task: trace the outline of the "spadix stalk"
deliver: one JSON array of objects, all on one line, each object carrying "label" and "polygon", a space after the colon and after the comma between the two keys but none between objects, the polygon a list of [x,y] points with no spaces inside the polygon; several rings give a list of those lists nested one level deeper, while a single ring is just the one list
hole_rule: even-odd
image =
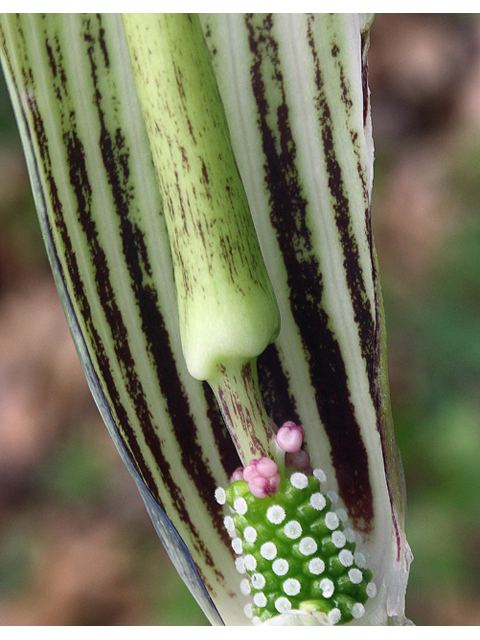
[{"label": "spadix stalk", "polygon": [[278,308],[261,253],[246,197],[231,147],[228,127],[202,30],[197,16],[186,14],[125,14],[124,21],[138,92],[148,131],[154,164],[159,178],[172,251],[178,302],[180,333],[187,366],[192,376],[210,382],[243,462],[271,452],[269,424],[258,389],[255,360],[278,335],[280,322]]}]

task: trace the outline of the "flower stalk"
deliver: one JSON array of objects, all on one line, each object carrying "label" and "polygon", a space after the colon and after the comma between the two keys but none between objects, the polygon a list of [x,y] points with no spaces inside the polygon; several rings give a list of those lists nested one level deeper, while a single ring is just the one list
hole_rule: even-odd
[{"label": "flower stalk", "polygon": [[[383,310],[370,217],[373,156],[366,58],[371,16],[360,14],[161,14],[157,16],[94,14],[3,14],[0,25],[2,63],[20,129],[39,218],[54,276],[88,382],[107,426],[144,499],[155,526],[175,566],[213,624],[334,624],[405,624],[404,597],[411,555],[404,535],[404,492],[389,406]],[[253,515],[276,507],[260,524],[238,501],[234,529],[215,497],[220,486],[252,506]],[[297,573],[306,558],[320,578]],[[292,425],[301,425],[301,442],[290,445]],[[285,536],[287,558],[271,556]],[[247,556],[271,563],[261,574]],[[261,536],[273,527],[277,542]],[[271,422],[289,428],[276,434]]]}]

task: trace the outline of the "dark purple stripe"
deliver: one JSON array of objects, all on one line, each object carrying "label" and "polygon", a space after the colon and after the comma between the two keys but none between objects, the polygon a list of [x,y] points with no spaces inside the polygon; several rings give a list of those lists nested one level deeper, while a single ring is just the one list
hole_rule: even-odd
[{"label": "dark purple stripe", "polygon": [[300,425],[300,419],[297,412],[296,402],[290,390],[290,381],[282,366],[277,348],[275,344],[271,344],[267,348],[258,358],[257,362],[259,382],[265,407],[267,414],[279,428],[286,420],[292,420]]},{"label": "dark purple stripe", "polygon": [[[320,265],[313,251],[307,221],[307,203],[302,193],[301,182],[295,166],[296,147],[290,127],[288,107],[284,95],[282,74],[275,40],[271,32],[273,19],[268,14],[260,25],[255,25],[255,18],[248,14],[246,21],[253,60],[251,76],[258,112],[265,159],[266,181],[271,197],[271,224],[275,230],[287,271],[290,290],[290,307],[301,336],[308,362],[312,384],[316,391],[316,403],[331,446],[332,463],[336,471],[340,494],[358,528],[367,530],[372,526],[373,502],[369,474],[368,458],[350,397],[347,375],[339,345],[329,327],[329,318],[322,305],[323,287]],[[262,60],[267,57],[273,66],[275,83],[284,96],[276,114],[269,113]],[[333,182],[340,177],[336,171],[331,177],[332,196],[340,200],[338,216],[342,215],[344,224],[348,219],[348,208],[339,185]],[[333,151],[329,150],[329,169],[333,171],[335,159]],[[269,126],[275,114],[276,119],[274,132]],[[345,249],[352,252],[351,263],[356,257],[350,245]],[[343,231],[346,243],[351,241],[350,235]],[[351,264],[346,264],[346,269],[351,268]]]},{"label": "dark purple stripe", "polygon": [[[308,39],[315,71],[315,84],[318,93],[317,106],[327,173],[329,189],[332,199],[336,225],[342,242],[346,280],[352,300],[355,321],[358,327],[362,356],[365,361],[371,396],[374,403],[376,392],[374,370],[375,326],[370,303],[365,288],[364,277],[357,244],[351,222],[350,205],[344,186],[342,171],[335,152],[331,113],[326,97],[320,64],[314,42],[315,16],[310,16],[308,23]],[[348,112],[351,108],[352,104],[345,82],[343,66],[337,61],[343,102]],[[365,196],[365,183],[361,165],[357,163],[359,177]],[[336,58],[340,52],[336,44],[332,47]],[[350,131],[350,137],[354,138],[357,133]]]},{"label": "dark purple stripe", "polygon": [[363,104],[363,126],[366,127],[370,104],[370,98],[368,78],[368,61],[367,54],[370,38],[369,31],[362,33],[361,39],[361,48],[362,70],[362,82]]}]

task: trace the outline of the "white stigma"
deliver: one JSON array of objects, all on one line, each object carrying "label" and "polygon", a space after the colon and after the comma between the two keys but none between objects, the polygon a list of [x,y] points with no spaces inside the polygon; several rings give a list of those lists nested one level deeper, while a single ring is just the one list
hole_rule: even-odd
[{"label": "white stigma", "polygon": [[283,589],[286,594],[290,596],[296,596],[300,592],[301,586],[300,582],[296,579],[292,578],[288,578],[283,584]]},{"label": "white stigma", "polygon": [[280,558],[275,560],[272,565],[272,569],[274,573],[278,576],[282,576],[286,574],[288,572],[289,568],[289,564],[287,560],[283,559]]},{"label": "white stigma", "polygon": [[233,518],[230,516],[226,516],[224,519],[224,525],[230,537],[234,537],[235,535],[235,526]]},{"label": "white stigma", "polygon": [[278,598],[275,602],[275,607],[277,611],[281,614],[286,612],[290,610],[292,606],[290,602],[287,598],[282,596]]},{"label": "white stigma", "polygon": [[342,549],[339,554],[339,559],[341,564],[345,567],[350,567],[353,563],[353,555],[351,551],[346,549]]},{"label": "white stigma", "polygon": [[304,473],[298,472],[292,474],[290,481],[293,486],[298,489],[303,489],[307,487],[308,485],[308,479],[307,477]]},{"label": "white stigma", "polygon": [[335,587],[334,588],[334,583],[328,578],[324,578],[320,583],[320,587],[325,598],[329,598],[333,595]]},{"label": "white stigma", "polygon": [[303,555],[307,556],[311,555],[317,551],[317,544],[315,540],[311,537],[304,537],[300,542],[299,546],[299,550]]},{"label": "white stigma", "polygon": [[359,569],[353,568],[348,573],[350,581],[354,584],[359,584],[361,583],[363,579],[363,575],[362,573]]},{"label": "white stigma", "polygon": [[260,549],[260,553],[263,558],[267,560],[272,560],[276,557],[277,553],[277,549],[275,544],[272,542],[267,542],[262,545]]},{"label": "white stigma", "polygon": [[334,512],[328,512],[325,517],[325,523],[327,527],[331,530],[336,530],[339,525],[339,520],[338,515]]},{"label": "white stigma", "polygon": [[251,581],[252,585],[254,588],[259,590],[264,588],[266,583],[266,580],[264,576],[260,573],[256,573],[252,575]]},{"label": "white stigma", "polygon": [[245,565],[244,558],[242,557],[240,557],[235,560],[235,566],[238,573],[243,574],[245,573]]},{"label": "white stigma", "polygon": [[249,543],[253,543],[256,541],[257,537],[257,532],[254,527],[251,526],[247,526],[244,531],[244,539]]},{"label": "white stigma", "polygon": [[377,588],[375,583],[374,582],[370,582],[367,586],[366,588],[366,592],[367,594],[370,598],[374,598],[376,596],[377,592]]},{"label": "white stigma", "polygon": [[266,514],[267,519],[270,523],[274,524],[278,524],[282,523],[286,516],[285,511],[280,505],[274,505],[269,507]]},{"label": "white stigma", "polygon": [[327,478],[325,472],[321,469],[316,469],[313,471],[313,475],[322,483],[326,482]]},{"label": "white stigma", "polygon": [[357,604],[354,604],[351,610],[352,616],[357,619],[362,617],[364,615],[365,611],[363,604],[359,603],[355,603]]},{"label": "white stigma", "polygon": [[220,487],[215,490],[215,498],[218,504],[223,505],[225,504],[226,500],[226,495],[225,490],[221,487]]},{"label": "white stigma", "polygon": [[236,512],[240,515],[244,515],[247,511],[248,507],[246,502],[244,498],[243,497],[239,497],[234,501],[234,505],[233,505]]},{"label": "white stigma", "polygon": [[334,608],[328,613],[328,617],[334,626],[335,625],[340,621],[341,617],[341,613],[339,609],[338,608]]},{"label": "white stigma", "polygon": [[244,613],[248,619],[252,619],[253,615],[253,607],[251,603],[248,603],[244,608]]},{"label": "white stigma", "polygon": [[246,570],[248,571],[252,571],[256,570],[257,562],[254,556],[250,554],[249,554],[244,557],[244,565]]},{"label": "white stigma", "polygon": [[243,546],[242,541],[239,537],[233,539],[231,544],[233,549],[237,554],[241,554],[243,550]]},{"label": "white stigma", "polygon": [[247,579],[243,579],[240,583],[240,590],[243,595],[249,595],[251,592],[251,585],[249,580]]},{"label": "white stigma", "polygon": [[346,542],[346,538],[344,534],[340,531],[337,530],[332,533],[332,541],[336,548],[342,548],[345,546]]},{"label": "white stigma", "polygon": [[308,566],[309,568],[310,573],[314,575],[320,575],[325,569],[325,564],[323,560],[319,558],[315,558],[310,561]]},{"label": "white stigma", "polygon": [[300,537],[302,533],[302,528],[299,522],[292,520],[287,523],[284,528],[284,532],[286,536],[290,539],[296,539]]},{"label": "white stigma", "polygon": [[253,599],[256,606],[260,608],[264,608],[265,607],[267,603],[267,599],[264,593],[260,592],[256,593]]},{"label": "white stigma", "polygon": [[319,492],[317,492],[312,495],[310,499],[310,505],[316,510],[321,511],[325,508],[326,504],[326,500],[324,495]]}]

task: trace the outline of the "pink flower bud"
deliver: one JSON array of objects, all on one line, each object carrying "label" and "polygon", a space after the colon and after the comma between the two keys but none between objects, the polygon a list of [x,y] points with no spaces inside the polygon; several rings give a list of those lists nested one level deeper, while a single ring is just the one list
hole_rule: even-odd
[{"label": "pink flower bud", "polygon": [[256,469],[259,475],[264,477],[269,478],[273,476],[277,473],[278,469],[277,464],[272,460],[266,457],[261,457],[258,461]]},{"label": "pink flower bud", "polygon": [[240,480],[244,480],[244,468],[242,467],[238,467],[233,473],[230,478],[230,483]]},{"label": "pink flower bud", "polygon": [[277,473],[271,477],[267,478],[262,476],[256,476],[248,482],[248,488],[252,495],[258,498],[264,498],[270,495],[275,493],[278,489],[280,481],[280,475]]},{"label": "pink flower bud", "polygon": [[249,463],[245,468],[243,472],[243,479],[248,482],[259,474],[257,470],[257,466],[259,461],[256,459],[252,459]]},{"label": "pink flower bud", "polygon": [[276,436],[276,440],[279,447],[286,452],[293,453],[299,451],[301,448],[305,435],[304,429],[300,426],[291,421],[287,421],[280,428]]},{"label": "pink flower bud", "polygon": [[281,479],[280,475],[281,474],[277,473],[269,478],[268,477],[269,483],[269,495],[275,494],[278,490]]},{"label": "pink flower bud", "polygon": [[258,498],[264,498],[270,494],[268,490],[269,486],[269,481],[267,478],[260,476],[256,476],[248,481],[248,488],[252,495]]}]

